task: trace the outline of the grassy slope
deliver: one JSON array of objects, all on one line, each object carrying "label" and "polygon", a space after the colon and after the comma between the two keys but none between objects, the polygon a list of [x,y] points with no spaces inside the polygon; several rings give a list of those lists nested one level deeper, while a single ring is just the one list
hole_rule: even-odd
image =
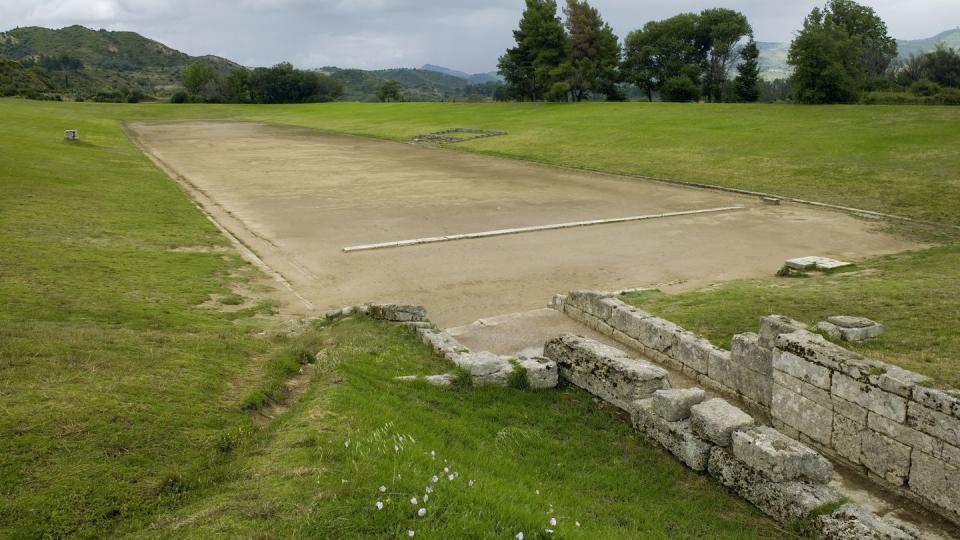
[{"label": "grassy slope", "polygon": [[960,370],[956,361],[960,356],[960,335],[957,325],[960,320],[960,300],[956,293],[960,288],[960,245],[955,244],[924,251],[884,257],[861,264],[854,272],[802,279],[778,278],[730,283],[706,290],[673,295],[644,293],[625,296],[627,301],[707,337],[717,344],[727,347],[733,334],[757,330],[758,316],[776,313],[786,315],[812,325],[830,316],[843,314],[868,316],[886,324],[888,332],[878,340],[860,344],[843,344],[870,357],[895,364],[927,375],[954,388],[960,388]]},{"label": "grassy slope", "polygon": [[[222,486],[203,491],[190,504],[162,516],[147,536],[252,537],[265,530],[273,537],[350,538],[397,538],[414,529],[417,538],[511,538],[522,530],[527,538],[547,538],[550,517],[558,519],[555,538],[772,538],[793,535],[779,529],[744,502],[733,499],[707,477],[691,473],[669,455],[635,439],[625,417],[576,389],[527,393],[505,388],[438,388],[392,380],[397,375],[441,373],[451,368],[403,329],[365,320],[340,322],[322,332],[329,351],[311,390],[292,411],[250,444],[233,469],[237,473]],[[443,472],[445,467],[460,475],[451,482]],[[435,487],[426,504],[422,499],[427,485]],[[421,506],[428,510],[424,519],[414,515]],[[378,499],[386,504],[381,512],[374,508]]]},{"label": "grassy slope", "polygon": [[[334,393],[314,387],[307,401],[265,433],[258,433],[241,405],[248,394],[273,381],[265,358],[287,358],[291,345],[286,339],[262,339],[249,311],[229,314],[195,307],[213,294],[229,296],[228,284],[247,268],[235,255],[170,251],[183,246],[224,246],[225,241],[180,191],[125,140],[116,119],[210,114],[214,109],[38,103],[0,100],[0,246],[0,453],[0,537],[155,535],[206,536],[211,529],[262,537],[267,519],[283,532],[336,536],[343,530],[363,536],[406,527],[398,504],[371,520],[371,490],[393,463],[384,454],[343,454],[343,435],[369,442],[371,430],[388,422],[447,456],[480,482],[471,494],[437,494],[439,505],[420,529],[441,534],[472,526],[479,537],[492,530],[545,526],[545,501],[530,494],[539,485],[564,519],[582,515],[586,530],[625,536],[631,528],[726,537],[774,536],[772,523],[664,455],[631,440],[624,420],[594,409],[592,400],[580,392],[533,394],[487,390],[446,393],[430,389],[399,387],[387,379],[392,371],[438,369],[436,361],[411,339],[369,325],[347,326],[334,335],[340,345],[332,355],[346,361],[330,382],[346,378]],[[83,142],[71,145],[60,140],[63,127],[79,127]],[[410,471],[426,471],[423,453],[407,462]],[[318,485],[312,468],[328,472]],[[562,455],[563,469],[545,460]],[[339,484],[350,470],[355,484]]]}]

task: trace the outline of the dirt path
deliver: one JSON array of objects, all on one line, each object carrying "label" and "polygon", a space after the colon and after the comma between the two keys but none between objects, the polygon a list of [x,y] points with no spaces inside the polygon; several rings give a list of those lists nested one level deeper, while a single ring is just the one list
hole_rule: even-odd
[{"label": "dirt path", "polygon": [[[197,122],[129,125],[149,153],[195,188],[198,201],[222,225],[289,281],[295,290],[321,309],[371,301],[423,303],[441,326],[463,325],[484,317],[542,308],[554,293],[579,288],[615,290],[651,285],[668,291],[692,289],[734,279],[772,275],[787,258],[816,254],[850,260],[916,248],[916,243],[875,231],[875,224],[840,213],[791,205],[767,207],[754,198],[566,170],[417,146],[261,124]],[[508,228],[730,206],[745,205],[747,210],[474,240],[356,253],[342,253],[345,246]]]}]

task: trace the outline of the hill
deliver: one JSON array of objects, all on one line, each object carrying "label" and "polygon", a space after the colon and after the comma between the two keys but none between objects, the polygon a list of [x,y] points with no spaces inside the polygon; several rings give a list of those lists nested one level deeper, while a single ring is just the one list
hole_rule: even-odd
[{"label": "hill", "polygon": [[422,70],[433,71],[449,75],[466,80],[475,84],[480,84],[492,82],[499,82],[501,79],[498,74],[494,72],[471,74],[441,66],[427,64],[419,68]]},{"label": "hill", "polygon": [[[760,49],[760,56],[761,76],[767,80],[772,80],[789,77],[792,71],[786,60],[791,43],[761,42],[757,44]],[[943,32],[930,38],[915,40],[897,40],[900,59],[905,59],[911,56],[926,53],[941,45],[952,48],[960,49],[960,28]]]},{"label": "hill", "polygon": [[371,71],[355,69],[345,69],[334,67],[324,67],[317,70],[333,77],[344,85],[344,100],[369,101],[376,100],[376,95],[381,86],[388,80],[397,81],[401,86],[405,99],[412,101],[435,101],[449,99],[466,98],[470,96],[490,97],[500,81],[473,83],[467,79],[435,70],[403,68],[399,68]]},{"label": "hill", "polygon": [[69,68],[59,64],[48,71],[70,73],[70,77],[52,77],[55,91],[71,94],[86,95],[116,92],[122,88],[135,89],[148,94],[166,94],[178,87],[182,70],[191,63],[203,61],[212,65],[216,70],[225,71],[239,67],[237,63],[215,56],[194,57],[133,32],[94,30],[81,26],[71,26],[59,29],[32,27],[17,28],[0,34],[0,59],[15,60],[26,67],[37,65],[42,67],[52,59],[68,59]]},{"label": "hill", "polygon": [[19,95],[37,97],[53,90],[53,85],[47,75],[41,71],[27,68],[20,63],[12,60],[0,59],[0,97],[15,96]]}]

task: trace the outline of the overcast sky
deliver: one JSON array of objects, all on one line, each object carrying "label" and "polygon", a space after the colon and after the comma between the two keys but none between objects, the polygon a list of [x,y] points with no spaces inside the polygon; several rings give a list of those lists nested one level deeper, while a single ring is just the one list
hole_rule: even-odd
[{"label": "overcast sky", "polygon": [[[225,0],[0,0],[0,24],[8,28],[31,25],[55,27],[79,24],[95,28],[135,31],[192,55],[217,54],[249,66],[271,65],[286,60],[305,68],[332,65],[363,68],[410,67],[431,63],[471,72],[494,71],[498,56],[510,45],[524,2],[520,0]],[[680,12],[720,6],[739,10],[748,15],[759,41],[789,41],[807,13],[824,0],[675,0],[592,0],[621,37],[650,20],[666,18]],[[926,38],[960,25],[960,0],[860,0],[873,7],[885,19],[893,36],[902,39]]]}]

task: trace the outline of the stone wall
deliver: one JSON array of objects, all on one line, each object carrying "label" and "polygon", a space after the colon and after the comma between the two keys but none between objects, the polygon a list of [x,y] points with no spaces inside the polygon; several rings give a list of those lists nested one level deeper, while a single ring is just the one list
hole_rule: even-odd
[{"label": "stone wall", "polygon": [[594,291],[579,291],[555,297],[553,307],[648,357],[697,381],[701,386],[735,398],[770,417],[772,425],[783,434],[820,449],[830,457],[851,466],[877,482],[930,508],[960,524],[960,392],[934,389],[923,376],[886,364],[864,358],[807,330],[806,325],[778,315],[761,318],[759,332],[735,335],[729,352],[714,346],[707,340],[676,325],[624,303],[611,294]]}]

